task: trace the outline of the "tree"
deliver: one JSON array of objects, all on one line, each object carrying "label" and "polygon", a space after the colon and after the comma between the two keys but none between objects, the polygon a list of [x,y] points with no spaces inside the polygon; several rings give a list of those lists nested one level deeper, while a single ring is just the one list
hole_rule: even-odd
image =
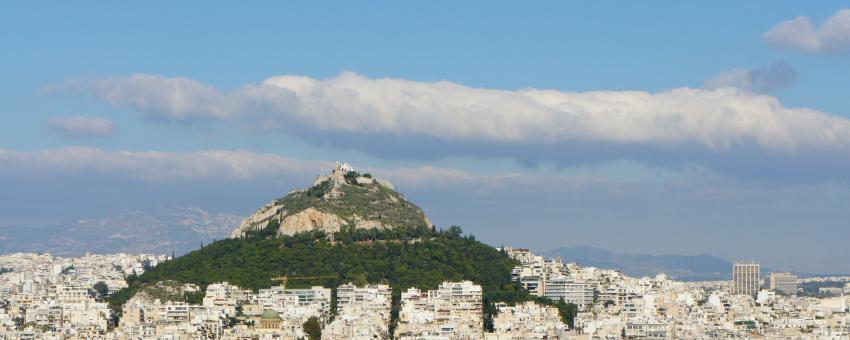
[{"label": "tree", "polygon": [[309,340],[321,340],[321,325],[317,317],[310,317],[303,325],[303,329]]},{"label": "tree", "polygon": [[100,282],[95,283],[92,288],[97,294],[100,298],[103,298],[107,296],[109,292],[109,288],[107,284],[103,281],[98,281]]},{"label": "tree", "polygon": [[[150,259],[145,259],[142,263],[143,270],[146,272],[150,271],[153,267],[152,262]],[[203,248],[203,245],[200,247]]]},{"label": "tree", "polygon": [[448,229],[447,234],[450,239],[455,239],[460,238],[463,232],[461,228],[461,227],[454,225]]},{"label": "tree", "polygon": [[185,298],[187,303],[192,304],[202,304],[203,302],[203,298],[205,297],[205,293],[202,289],[198,291],[190,293],[185,293]]},{"label": "tree", "polygon": [[574,328],[574,322],[578,312],[578,305],[571,303],[567,303],[561,299],[555,305],[559,312],[562,320],[565,324],[567,324],[570,328]]}]

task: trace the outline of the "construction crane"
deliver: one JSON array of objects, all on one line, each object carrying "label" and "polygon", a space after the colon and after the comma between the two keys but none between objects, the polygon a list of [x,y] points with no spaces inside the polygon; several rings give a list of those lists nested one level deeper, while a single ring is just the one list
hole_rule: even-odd
[{"label": "construction crane", "polygon": [[274,281],[281,281],[284,288],[284,290],[289,280],[301,280],[322,279],[337,279],[338,277],[337,275],[315,276],[292,276],[284,275],[271,279]]}]

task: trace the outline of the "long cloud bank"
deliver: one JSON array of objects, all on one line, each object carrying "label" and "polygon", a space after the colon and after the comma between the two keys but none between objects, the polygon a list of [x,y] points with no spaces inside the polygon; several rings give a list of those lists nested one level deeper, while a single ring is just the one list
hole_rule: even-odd
[{"label": "long cloud bank", "polygon": [[210,150],[186,152],[138,151],[111,151],[98,148],[84,147],[65,147],[63,148],[26,152],[0,149],[0,174],[21,174],[38,176],[44,174],[84,175],[91,174],[107,174],[133,180],[152,181],[162,181],[196,179],[231,180],[257,179],[266,176],[270,177],[282,174],[302,174],[315,172],[322,165],[327,166],[327,162],[305,160],[286,157],[274,154],[265,154],[242,150]]},{"label": "long cloud bank", "polygon": [[[118,107],[131,108],[150,120],[189,123],[205,121],[222,121],[253,131],[276,131],[314,143],[355,149],[386,158],[418,158],[451,156],[508,157],[532,164],[541,161],[569,164],[593,162],[624,158],[665,165],[671,164],[704,163],[722,169],[724,162],[734,161],[749,167],[766,162],[780,164],[784,162],[811,163],[812,158],[834,160],[837,153],[844,163],[850,144],[850,120],[810,109],[785,107],[774,97],[732,87],[707,89],[679,88],[661,92],[619,91],[571,92],[553,90],[527,89],[512,91],[470,87],[447,81],[423,82],[391,78],[375,79],[345,71],[337,77],[324,79],[296,76],[277,76],[230,91],[223,91],[195,80],[136,74],[128,77],[69,81],[67,87],[87,93]],[[757,163],[747,164],[746,159],[758,159]]]},{"label": "long cloud bank", "polygon": [[[257,181],[272,181],[279,177],[302,178],[316,175],[322,171],[329,171],[334,163],[330,161],[294,158],[270,153],[259,153],[246,150],[206,150],[186,152],[146,151],[115,151],[98,148],[76,146],[24,152],[0,148],[0,175],[13,176],[71,176],[82,175],[97,176],[101,175],[145,182],[163,182],[192,180]],[[531,182],[538,184],[557,182],[563,184],[609,181],[601,177],[574,176],[544,177],[513,172],[494,174],[475,174],[464,170],[427,166],[387,168],[368,167],[360,170],[398,181],[406,186],[426,188],[462,185],[475,185],[484,188]],[[298,186],[306,185],[310,181],[306,181]]]}]

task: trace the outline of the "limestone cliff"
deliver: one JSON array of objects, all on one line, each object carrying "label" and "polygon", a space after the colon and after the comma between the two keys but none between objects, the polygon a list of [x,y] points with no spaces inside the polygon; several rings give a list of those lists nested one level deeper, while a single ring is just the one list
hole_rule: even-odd
[{"label": "limestone cliff", "polygon": [[315,230],[322,230],[326,232],[336,232],[347,226],[364,229],[432,226],[430,222],[422,210],[395,191],[391,183],[373,178],[368,174],[360,174],[346,164],[338,164],[330,174],[319,176],[310,188],[294,190],[284,197],[268,203],[242,222],[240,226],[231,233],[230,237],[241,237],[250,231],[265,228],[271,220],[277,220],[279,227],[277,234],[282,235],[293,235],[300,232]]}]

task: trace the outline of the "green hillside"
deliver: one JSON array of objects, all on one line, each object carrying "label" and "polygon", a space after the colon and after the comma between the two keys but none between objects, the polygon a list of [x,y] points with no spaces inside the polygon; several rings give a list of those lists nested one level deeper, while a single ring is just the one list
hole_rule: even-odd
[{"label": "green hillside", "polygon": [[277,226],[273,221],[265,229],[250,234],[243,238],[220,240],[186,255],[159,265],[139,277],[129,277],[130,287],[112,296],[111,304],[117,308],[139,290],[165,280],[197,284],[202,287],[212,283],[224,281],[254,290],[275,285],[273,278],[282,275],[293,277],[328,276],[335,278],[290,281],[289,285],[294,287],[316,285],[331,287],[350,281],[361,284],[369,282],[383,282],[393,286],[394,309],[397,313],[399,292],[410,287],[434,289],[445,280],[470,280],[483,286],[485,298],[485,315],[491,315],[496,301],[516,302],[531,299],[529,295],[510,281],[511,270],[517,263],[503,252],[477,241],[471,236],[463,236],[459,227],[453,227],[441,232],[426,227],[385,230],[347,229],[334,235],[333,241],[322,232],[303,233],[292,236],[274,237]]},{"label": "green hillside", "polygon": [[[443,230],[433,228],[421,208],[408,201],[388,184],[338,165],[331,174],[319,177],[311,188],[293,191],[285,197],[267,204],[234,233],[237,237],[217,241],[185,255],[158,265],[139,276],[132,276],[127,279],[129,286],[110,297],[110,305],[119,313],[124,302],[140,291],[153,296],[171,294],[174,298],[196,303],[202,299],[203,291],[194,293],[176,292],[168,287],[181,283],[193,283],[205,289],[208,284],[225,281],[254,291],[279,284],[273,279],[284,275],[290,278],[289,287],[325,286],[335,289],[338,285],[349,282],[361,285],[368,283],[387,283],[393,288],[393,325],[397,320],[401,291],[414,287],[427,290],[435,289],[444,281],[470,280],[482,286],[484,297],[484,327],[489,330],[496,302],[514,303],[533,299],[546,304],[556,304],[551,301],[533,298],[510,279],[511,271],[518,263],[503,252],[479,242],[456,226]],[[312,220],[299,220],[302,224],[293,230],[313,230],[308,232],[280,233],[281,221],[286,225],[286,218],[309,208],[334,215],[344,222],[338,232],[327,234],[329,229],[315,229]],[[566,322],[570,324],[575,312],[575,307],[560,303],[559,307]],[[358,220],[380,221],[386,228],[362,228],[357,225]]]},{"label": "green hillside", "polygon": [[[494,248],[476,241],[473,237],[462,237],[458,227],[446,231],[433,231],[427,228],[408,230],[348,230],[335,234],[333,243],[323,232],[302,233],[294,236],[270,237],[261,231],[244,238],[217,241],[198,250],[155,267],[140,277],[133,278],[134,282],[149,283],[165,280],[172,280],[205,286],[211,283],[225,281],[254,290],[273,286],[272,278],[280,275],[299,276],[337,276],[338,279],[296,282],[302,285],[322,284],[333,285],[347,281],[387,282],[403,288],[414,286],[432,289],[444,280],[470,279],[481,284],[488,290],[499,291],[503,285],[510,283],[510,272],[516,262]],[[273,222],[266,229],[276,228]]]}]

